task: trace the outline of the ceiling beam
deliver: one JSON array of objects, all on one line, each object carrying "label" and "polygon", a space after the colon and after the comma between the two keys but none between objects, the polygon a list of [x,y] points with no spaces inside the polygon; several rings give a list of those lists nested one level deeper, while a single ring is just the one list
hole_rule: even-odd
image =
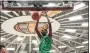
[{"label": "ceiling beam", "polygon": [[54,19],[58,19],[57,20],[62,17],[68,15],[76,12],[84,9],[88,8],[88,6],[84,6],[86,7],[83,7],[77,10],[75,10],[71,12],[64,14],[60,16],[55,17]]},{"label": "ceiling beam", "polygon": [[62,44],[67,46],[68,47],[72,49],[76,49],[75,48],[68,45],[62,42],[61,41],[54,38],[51,38],[54,40]]},{"label": "ceiling beam", "polygon": [[13,35],[8,38],[4,38],[6,39],[1,42],[4,42],[17,35]]},{"label": "ceiling beam", "polygon": [[25,35],[23,39],[17,47],[15,53],[18,53],[18,50],[26,37]]},{"label": "ceiling beam", "polygon": [[59,52],[57,53],[62,53],[62,51],[60,51],[53,43],[52,46],[56,49],[56,53]]},{"label": "ceiling beam", "polygon": [[16,38],[6,46],[6,48],[10,46],[11,44],[15,42],[18,37],[21,37],[19,36]]},{"label": "ceiling beam", "polygon": [[29,53],[33,52],[32,51],[32,36],[29,36]]}]

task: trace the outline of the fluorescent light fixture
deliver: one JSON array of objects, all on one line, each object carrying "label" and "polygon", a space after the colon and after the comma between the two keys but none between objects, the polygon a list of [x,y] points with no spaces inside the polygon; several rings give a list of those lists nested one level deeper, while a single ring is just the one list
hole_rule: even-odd
[{"label": "fluorescent light fixture", "polygon": [[54,50],[50,50],[50,52],[57,52]]},{"label": "fluorescent light fixture", "polygon": [[47,5],[42,5],[44,6],[49,7],[53,7],[57,4],[53,3],[48,3]]},{"label": "fluorescent light fixture", "polygon": [[83,19],[81,15],[79,15],[77,16],[69,17],[70,22],[71,21],[82,20]]},{"label": "fluorescent light fixture", "polygon": [[33,48],[33,50],[39,50],[39,48]]},{"label": "fluorescent light fixture", "polygon": [[73,33],[77,31],[74,29],[66,29],[65,32],[72,32]]},{"label": "fluorescent light fixture", "polygon": [[24,50],[26,46],[26,43],[22,43],[21,46],[21,50]]},{"label": "fluorescent light fixture", "polygon": [[60,46],[57,48],[66,48],[68,46]]},{"label": "fluorescent light fixture", "polygon": [[22,11],[22,14],[25,15],[26,15],[25,11]]},{"label": "fluorescent light fixture", "polygon": [[5,38],[1,37],[1,41],[5,40]]},{"label": "fluorescent light fixture", "polygon": [[5,13],[4,14],[8,15],[9,17],[13,17],[13,16],[7,13],[12,11],[5,10],[1,11]]},{"label": "fluorescent light fixture", "polygon": [[86,44],[89,43],[87,42],[89,41],[85,41],[81,43]]},{"label": "fluorescent light fixture", "polygon": [[17,16],[19,16],[19,14],[14,11],[11,11]]},{"label": "fluorescent light fixture", "polygon": [[61,37],[67,39],[72,39],[72,37],[68,35],[64,34],[65,35]]},{"label": "fluorescent light fixture", "polygon": [[88,22],[84,22],[84,24],[83,22],[81,26],[86,27],[88,27]]},{"label": "fluorescent light fixture", "polygon": [[81,4],[77,4],[76,7],[75,5],[73,10],[76,10],[85,6],[85,4],[83,3],[79,3]]},{"label": "fluorescent light fixture", "polygon": [[15,48],[8,48],[5,50],[15,50]]},{"label": "fluorescent light fixture", "polygon": [[50,7],[51,6],[55,6],[55,3],[49,3],[48,6]]},{"label": "fluorescent light fixture", "polygon": [[2,10],[2,12],[3,12],[7,13],[12,11],[7,10]]},{"label": "fluorescent light fixture", "polygon": [[22,5],[19,3],[16,4],[21,7]]},{"label": "fluorescent light fixture", "polygon": [[75,48],[83,48],[85,46],[78,46]]},{"label": "fluorescent light fixture", "polygon": [[32,40],[32,43],[36,46],[38,46],[39,42],[38,44],[37,40]]},{"label": "fluorescent light fixture", "polygon": [[21,37],[17,37],[17,39],[15,40],[20,41],[24,39]]},{"label": "fluorescent light fixture", "polygon": [[37,40],[32,40],[33,45],[34,44],[37,44]]},{"label": "fluorescent light fixture", "polygon": [[[39,48],[33,48],[33,50],[39,50]],[[50,52],[57,52],[54,50],[50,50]]]}]

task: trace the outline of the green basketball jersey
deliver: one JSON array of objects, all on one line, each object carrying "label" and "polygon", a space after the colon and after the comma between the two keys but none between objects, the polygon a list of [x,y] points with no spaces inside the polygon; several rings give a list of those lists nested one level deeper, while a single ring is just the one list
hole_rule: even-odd
[{"label": "green basketball jersey", "polygon": [[40,42],[39,49],[40,53],[51,53],[49,52],[51,49],[51,45],[52,41],[47,34],[45,36],[41,37]]}]

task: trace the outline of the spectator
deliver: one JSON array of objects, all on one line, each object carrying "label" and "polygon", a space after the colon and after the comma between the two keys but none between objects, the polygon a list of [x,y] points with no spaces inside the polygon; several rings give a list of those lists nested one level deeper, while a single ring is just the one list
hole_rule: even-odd
[{"label": "spectator", "polygon": [[6,53],[6,49],[4,45],[0,45],[0,53]]}]

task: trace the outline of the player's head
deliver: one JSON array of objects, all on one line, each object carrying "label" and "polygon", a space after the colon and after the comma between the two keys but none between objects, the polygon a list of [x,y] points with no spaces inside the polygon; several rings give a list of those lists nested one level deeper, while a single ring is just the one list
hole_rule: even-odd
[{"label": "player's head", "polygon": [[6,53],[6,49],[4,45],[0,45],[0,52],[2,53]]},{"label": "player's head", "polygon": [[47,29],[42,28],[44,29],[41,31],[41,33],[44,37],[47,33]]}]

